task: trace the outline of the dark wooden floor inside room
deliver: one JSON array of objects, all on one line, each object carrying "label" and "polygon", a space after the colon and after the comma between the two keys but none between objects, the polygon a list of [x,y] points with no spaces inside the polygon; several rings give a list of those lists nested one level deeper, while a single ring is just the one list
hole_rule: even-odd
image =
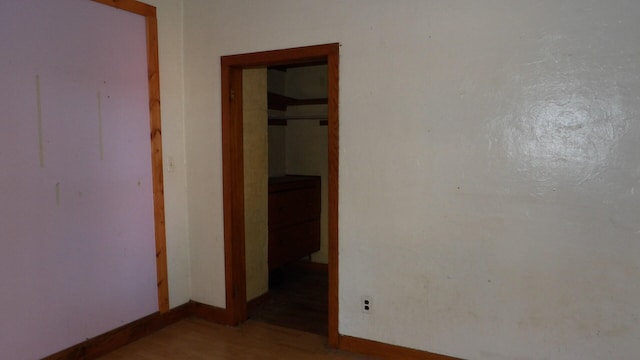
[{"label": "dark wooden floor inside room", "polygon": [[249,319],[288,328],[326,336],[328,332],[328,279],[326,266],[309,266],[303,262],[287,266],[279,270],[272,271],[270,275],[270,288],[269,293],[262,302],[249,308]]}]

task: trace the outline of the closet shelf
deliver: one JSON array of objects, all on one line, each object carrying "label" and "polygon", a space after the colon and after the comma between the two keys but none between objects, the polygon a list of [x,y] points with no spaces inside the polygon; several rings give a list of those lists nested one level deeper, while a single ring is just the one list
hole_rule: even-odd
[{"label": "closet shelf", "polygon": [[317,105],[328,104],[328,98],[299,99],[286,96],[271,92],[267,93],[268,108],[273,110],[286,111],[288,106],[313,105]]}]

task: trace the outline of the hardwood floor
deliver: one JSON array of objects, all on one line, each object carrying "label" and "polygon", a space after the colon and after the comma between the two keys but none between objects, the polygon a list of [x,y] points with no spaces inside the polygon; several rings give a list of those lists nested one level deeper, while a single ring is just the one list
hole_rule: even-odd
[{"label": "hardwood floor", "polygon": [[248,313],[250,319],[288,328],[314,333],[320,335],[327,336],[328,330],[328,279],[326,271],[311,268],[292,264],[275,273],[270,277],[271,283],[268,299]]},{"label": "hardwood floor", "polygon": [[327,295],[328,283],[326,268],[309,267],[302,264],[292,264],[275,273],[267,300],[249,313],[249,319],[239,327],[227,327],[196,318],[188,318],[165,328],[160,331],[128,345],[101,358],[105,360],[198,359],[357,359],[370,359],[364,356],[327,348],[327,341],[328,299]]},{"label": "hardwood floor", "polygon": [[250,320],[238,327],[229,327],[212,323],[196,318],[188,318],[117,350],[101,358],[103,360],[132,360],[173,359],[205,360],[218,359],[222,360],[265,359],[370,359],[361,355],[352,354],[326,347],[326,337],[291,329],[284,328],[261,322]]}]

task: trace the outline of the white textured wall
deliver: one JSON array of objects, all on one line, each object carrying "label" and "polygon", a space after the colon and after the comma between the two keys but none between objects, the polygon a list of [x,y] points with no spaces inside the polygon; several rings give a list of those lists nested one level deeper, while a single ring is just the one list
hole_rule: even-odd
[{"label": "white textured wall", "polygon": [[[606,2],[576,0],[512,1],[306,1],[190,0],[184,4],[186,144],[193,298],[224,307],[223,225],[220,138],[220,55],[334,42],[341,42],[340,101],[340,333],[472,359],[633,359],[640,351],[640,297],[638,256],[640,252],[639,203],[635,188],[640,186],[639,128],[640,99],[639,24],[640,2],[619,0]],[[374,296],[374,314],[363,315],[358,306],[362,294]]]},{"label": "white textured wall", "polygon": [[159,53],[161,97],[161,113],[163,136],[165,217],[167,244],[168,276],[170,303],[172,308],[187,302],[191,297],[188,225],[187,193],[184,121],[184,88],[183,65],[182,0],[144,0],[143,2],[156,7],[158,23]]}]

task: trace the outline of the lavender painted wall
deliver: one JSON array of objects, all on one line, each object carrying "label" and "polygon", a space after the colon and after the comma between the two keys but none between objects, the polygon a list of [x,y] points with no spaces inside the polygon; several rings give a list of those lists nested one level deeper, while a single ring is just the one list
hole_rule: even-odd
[{"label": "lavender painted wall", "polygon": [[84,0],[4,0],[0,5],[0,359],[33,359],[47,355],[156,311],[157,305],[147,82],[145,24],[143,17]]}]

